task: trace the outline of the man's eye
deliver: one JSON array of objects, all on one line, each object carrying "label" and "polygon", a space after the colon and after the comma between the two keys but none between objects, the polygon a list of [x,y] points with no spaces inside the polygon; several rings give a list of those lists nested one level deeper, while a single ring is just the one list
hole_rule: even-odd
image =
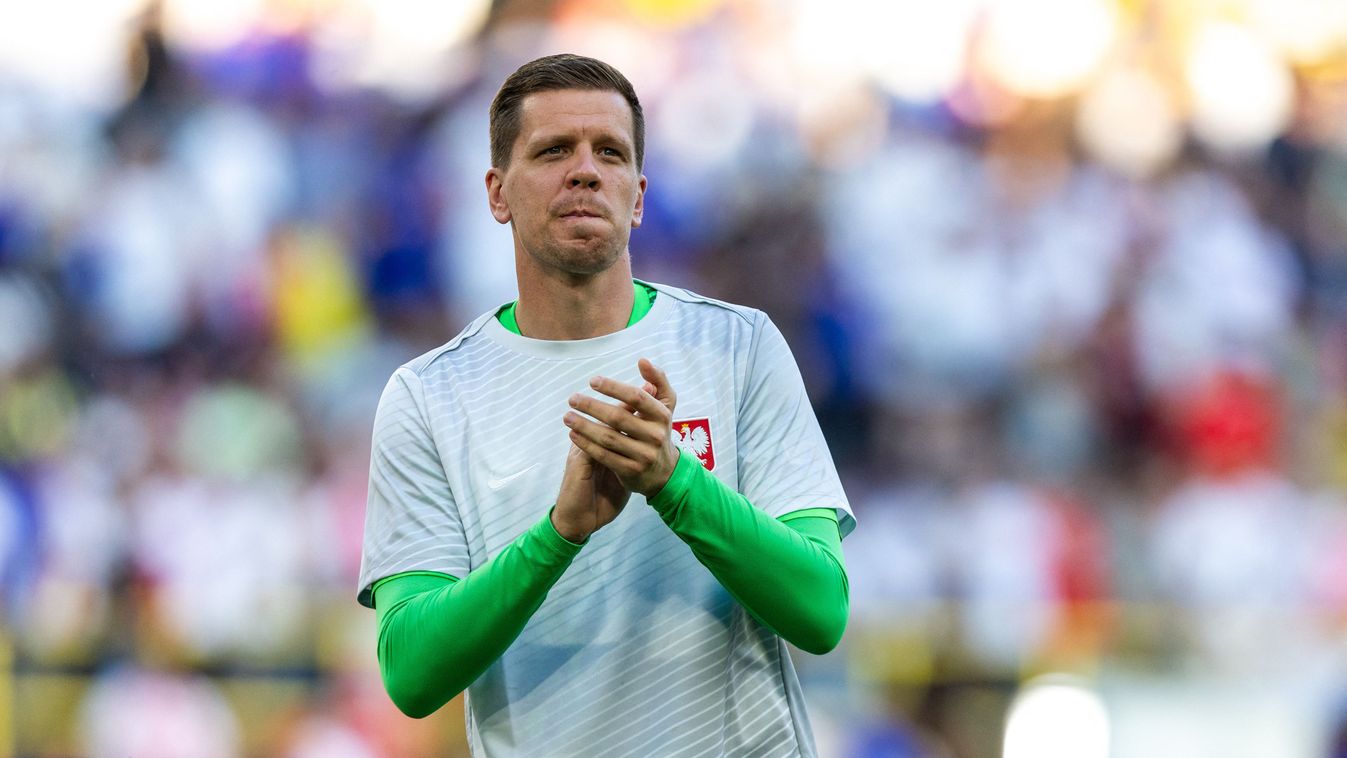
[{"label": "man's eye", "polygon": [[563,149],[561,146],[552,146],[543,150],[543,154],[548,155],[560,155]]},{"label": "man's eye", "polygon": [[622,153],[618,150],[613,148],[603,148],[601,152],[607,156],[618,157],[618,158],[622,157]]}]

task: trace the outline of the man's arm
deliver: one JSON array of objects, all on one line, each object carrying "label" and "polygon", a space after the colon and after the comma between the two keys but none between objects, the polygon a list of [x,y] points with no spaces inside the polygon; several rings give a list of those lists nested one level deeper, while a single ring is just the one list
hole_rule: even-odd
[{"label": "man's arm", "polygon": [[[432,713],[470,685],[512,644],[581,547],[560,537],[547,520],[542,520],[506,549],[462,580],[442,574],[404,573],[380,581],[374,588],[379,630],[378,657],[385,686],[396,705],[407,715],[418,718]],[[661,492],[662,516],[745,608],[784,638],[808,652],[823,653],[834,646],[846,623],[847,587],[834,514],[828,508],[799,511],[774,520],[743,502],[724,501],[704,508],[688,503],[702,483],[692,482],[680,497]],[[783,584],[775,571],[787,571],[793,580]],[[756,514],[745,518],[744,507]]]},{"label": "man's arm", "polygon": [[554,528],[549,514],[491,559],[461,580],[445,575],[410,573],[393,576],[376,584],[374,591],[379,630],[378,658],[385,687],[394,703],[407,715],[418,719],[434,712],[468,686],[505,652],[518,636],[582,546],[564,539]]},{"label": "man's arm", "polygon": [[[361,595],[377,609],[380,630],[378,656],[385,686],[397,707],[414,718],[430,714],[469,685],[511,645],[591,533],[610,523],[624,508],[630,494],[611,473],[574,446],[568,454],[556,504],[545,517],[485,564],[468,571],[466,540],[452,503],[452,493],[408,382],[395,376],[381,401],[376,418],[362,583],[371,589]],[[406,532],[389,526],[403,521],[409,511],[435,515],[450,528],[400,537],[390,552],[379,536]],[[436,544],[429,565],[374,559],[369,555],[408,553],[405,545]],[[450,562],[439,557],[443,551],[458,557]],[[382,574],[390,579],[371,582]]]},{"label": "man's arm", "polygon": [[847,581],[840,555],[840,538],[834,516],[830,535],[810,518],[801,518],[801,526],[818,535],[819,542],[777,521],[711,475],[689,454],[680,455],[671,438],[671,421],[677,398],[665,373],[643,358],[637,366],[646,383],[643,388],[596,376],[590,386],[622,404],[616,405],[578,394],[571,397],[571,406],[580,413],[568,413],[565,419],[574,444],[615,474],[629,489],[644,493],[666,523],[690,546],[696,556],[748,611],[794,645],[809,652],[822,653],[834,648],[841,636],[847,616]]},{"label": "man's arm", "polygon": [[752,615],[796,647],[816,655],[830,652],[840,640],[848,617],[848,582],[843,562],[836,515],[831,509],[806,509],[773,519],[702,467],[695,457],[684,452],[666,486],[649,501],[665,523],[689,546],[696,557]]}]

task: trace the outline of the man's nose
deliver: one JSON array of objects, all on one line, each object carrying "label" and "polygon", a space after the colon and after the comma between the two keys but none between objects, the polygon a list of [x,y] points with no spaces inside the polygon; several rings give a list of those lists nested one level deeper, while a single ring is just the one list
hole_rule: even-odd
[{"label": "man's nose", "polygon": [[568,176],[568,186],[574,189],[584,187],[591,189],[598,189],[600,182],[600,175],[594,157],[590,151],[578,151],[576,160],[572,166]]}]

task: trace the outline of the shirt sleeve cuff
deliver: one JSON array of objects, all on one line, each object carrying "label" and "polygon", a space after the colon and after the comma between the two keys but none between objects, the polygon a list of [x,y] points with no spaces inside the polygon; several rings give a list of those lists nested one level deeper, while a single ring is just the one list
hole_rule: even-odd
[{"label": "shirt sleeve cuff", "polygon": [[544,516],[530,531],[540,546],[561,558],[568,560],[574,558],[588,541],[580,543],[571,542],[559,534],[551,520],[552,509],[550,508]]},{"label": "shirt sleeve cuff", "polygon": [[648,500],[649,504],[658,512],[663,513],[681,502],[686,496],[699,469],[704,468],[694,455],[684,450],[680,450],[679,459],[669,479],[660,491]]}]

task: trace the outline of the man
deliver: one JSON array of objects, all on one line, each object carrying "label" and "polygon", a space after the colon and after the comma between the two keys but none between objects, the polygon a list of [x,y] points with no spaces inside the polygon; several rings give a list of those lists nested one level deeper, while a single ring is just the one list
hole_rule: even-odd
[{"label": "man", "polygon": [[527,63],[506,80],[491,107],[492,168],[485,174],[488,203],[497,222],[512,224],[519,300],[478,318],[449,343],[397,369],[377,409],[359,599],[379,614],[378,658],[389,695],[408,716],[428,715],[466,688],[469,739],[475,756],[811,756],[816,750],[784,640],[820,655],[835,646],[846,624],[847,586],[839,539],[855,523],[787,345],[764,313],[632,279],[627,241],[641,220],[645,190],[643,114],[631,84],[614,68],[593,59],[561,54]]}]

